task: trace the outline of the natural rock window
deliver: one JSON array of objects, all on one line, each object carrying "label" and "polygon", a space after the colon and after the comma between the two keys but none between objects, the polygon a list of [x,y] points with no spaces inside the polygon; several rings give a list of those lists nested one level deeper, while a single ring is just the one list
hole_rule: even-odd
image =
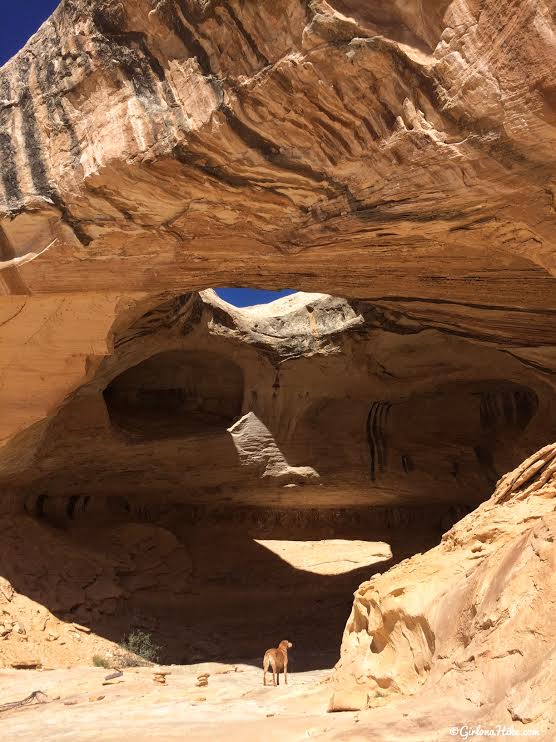
[{"label": "natural rock window", "polygon": [[262,289],[255,289],[240,287],[229,288],[223,287],[215,290],[215,293],[222,299],[233,306],[240,307],[248,307],[260,304],[265,304],[295,293],[293,289],[270,290]]},{"label": "natural rock window", "polygon": [[[308,705],[271,692],[285,714],[254,705],[246,673],[222,675],[206,698],[206,716],[232,722],[222,737],[240,736],[238,710],[255,709],[249,734],[259,739],[278,722],[284,739],[309,735],[384,740],[445,739],[451,723],[520,725],[554,740],[554,571],[556,463],[556,192],[554,17],[548,0],[325,0],[61,0],[51,16],[0,74],[0,666],[40,659],[47,666],[90,663],[99,642],[110,652],[132,628],[146,629],[163,649],[162,662],[244,661],[260,665],[261,652],[286,636],[294,641],[294,669],[332,667],[345,629],[331,710],[377,707],[341,723],[317,718],[313,684]],[[169,697],[182,699],[161,721],[130,675],[98,707],[106,720],[127,693],[134,695],[131,720],[144,713],[137,738],[191,731],[203,706],[190,710],[175,672]],[[266,305],[262,297],[236,304],[230,296],[203,288],[239,285],[301,291]],[[24,711],[31,738],[48,735],[62,705]],[[60,682],[79,702],[80,734],[107,736],[101,724],[88,727],[84,685]],[[21,737],[20,714],[2,716],[3,737]],[[221,704],[220,682],[234,684],[234,704]],[[14,2],[3,25],[19,15]],[[0,54],[11,55],[13,33]]]}]

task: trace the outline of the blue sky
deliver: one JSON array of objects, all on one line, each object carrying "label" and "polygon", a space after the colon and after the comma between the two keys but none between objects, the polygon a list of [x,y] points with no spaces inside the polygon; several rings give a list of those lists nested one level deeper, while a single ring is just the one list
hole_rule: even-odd
[{"label": "blue sky", "polygon": [[0,64],[3,64],[15,54],[37,30],[59,4],[59,0],[13,0],[7,4],[2,14],[2,21],[0,25]]},{"label": "blue sky", "polygon": [[[0,26],[0,65],[2,65],[16,53],[38,29],[58,5],[58,0],[12,0],[2,16],[2,22]],[[237,288],[222,288],[215,291],[226,301],[236,306],[248,306],[260,303],[267,303],[281,297],[295,292],[291,290],[273,291]]]},{"label": "blue sky", "polygon": [[215,290],[217,294],[223,299],[229,303],[239,307],[249,306],[257,304],[267,303],[273,301],[278,298],[294,293],[294,290],[288,289],[277,291],[272,291],[255,289],[239,288],[220,288]]}]

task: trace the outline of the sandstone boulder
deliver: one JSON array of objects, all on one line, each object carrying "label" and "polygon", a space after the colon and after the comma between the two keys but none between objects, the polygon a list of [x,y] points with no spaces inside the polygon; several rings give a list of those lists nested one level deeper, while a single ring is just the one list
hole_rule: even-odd
[{"label": "sandstone boulder", "polygon": [[[556,443],[541,449],[515,470],[501,479],[492,497],[445,534],[439,547],[402,563],[362,585],[356,593],[353,608],[344,633],[341,658],[334,672],[334,700],[345,688],[360,690],[361,707],[381,705],[384,697],[391,699],[412,695],[412,704],[419,704],[419,696],[467,701],[467,718],[495,724],[518,722],[524,730],[528,724],[548,735],[554,728],[554,704],[546,685],[554,673],[556,626],[553,607],[556,596],[553,576],[555,553]],[[362,701],[365,691],[369,696],[368,704]]]}]

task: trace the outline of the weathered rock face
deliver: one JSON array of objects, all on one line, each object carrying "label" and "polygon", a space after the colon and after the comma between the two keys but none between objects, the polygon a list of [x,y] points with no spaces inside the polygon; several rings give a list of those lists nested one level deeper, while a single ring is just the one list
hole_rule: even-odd
[{"label": "weathered rock face", "polygon": [[129,512],[168,503],[213,506],[234,504],[292,508],[439,505],[445,510],[472,507],[488,496],[498,478],[546,440],[554,418],[554,397],[550,374],[525,366],[494,341],[487,346],[429,328],[423,323],[368,303],[300,293],[263,307],[238,311],[209,292],[181,296],[150,311],[113,336],[113,352],[53,416],[20,434],[0,454],[0,483],[15,502],[25,502],[26,511],[56,523],[100,516],[107,499],[119,497]]},{"label": "weathered rock face", "polygon": [[[245,282],[299,283],[305,270],[315,273],[312,284],[329,290],[339,253],[359,266],[343,291],[358,294],[445,297],[448,280],[451,298],[491,301],[491,270],[504,263],[505,279],[497,288],[499,303],[546,305],[538,290],[546,269],[553,269],[553,52],[549,4],[542,2],[511,3],[412,2],[401,5],[289,0],[255,3],[184,0],[84,3],[66,0],[23,51],[2,69],[2,88],[4,263],[12,262],[8,292],[58,292],[90,290],[157,290],[229,280],[232,266]],[[30,259],[57,239],[39,261]],[[126,280],[116,268],[125,256]],[[399,267],[410,257],[411,275]],[[294,262],[283,254],[302,253]],[[317,271],[313,251],[324,266]],[[223,271],[225,254],[232,263]]]},{"label": "weathered rock face", "polygon": [[416,556],[363,584],[356,593],[353,609],[344,633],[341,659],[334,674],[338,688],[330,707],[342,707],[348,697],[355,706],[382,706],[386,700],[410,694],[412,707],[421,706],[419,696],[442,698],[443,706],[459,710],[451,725],[463,717],[470,725],[475,719],[536,729],[548,740],[554,735],[554,698],[549,689],[554,673],[556,623],[553,612],[556,599],[554,575],[555,551],[556,444],[546,446],[499,482],[493,497],[445,534],[440,545],[425,554]]},{"label": "weathered rock face", "polygon": [[[554,43],[552,8],[539,0],[400,2],[321,1],[65,0],[26,47],[0,71],[0,505],[9,542],[2,567],[23,616],[46,604],[48,621],[78,619],[113,640],[138,616],[165,640],[171,658],[191,659],[194,645],[233,635],[237,652],[253,650],[238,618],[259,610],[261,590],[281,585],[287,607],[299,592],[311,598],[292,626],[307,641],[331,642],[345,607],[341,600],[362,579],[361,567],[339,578],[310,572],[311,559],[291,569],[263,541],[342,539],[391,544],[392,563],[431,546],[450,525],[489,495],[499,477],[554,437],[554,379],[556,373]],[[522,661],[513,640],[528,625],[548,643],[554,627],[536,601],[549,600],[550,499],[533,494],[484,505],[431,552],[360,589],[346,633],[337,687],[363,694],[415,693],[421,686],[447,689],[470,666],[470,703],[510,709],[511,719],[537,718],[531,704],[511,700],[528,672],[542,701],[548,683],[530,635],[524,636]],[[235,284],[311,291],[263,309],[235,310],[201,288]],[[30,539],[58,565],[43,576],[22,544]],[[289,618],[286,612],[259,615],[260,625],[278,632]],[[511,601],[534,582],[538,589],[531,608]],[[3,651],[24,644],[12,618]],[[323,601],[325,617],[315,631],[313,606]],[[174,616],[192,617],[178,632]]]},{"label": "weathered rock face", "polygon": [[0,440],[43,418],[82,382],[98,359],[108,352],[115,324],[141,309],[136,302],[160,303],[154,295],[226,284],[285,286],[374,300],[452,332],[499,338],[525,363],[554,368],[547,328],[554,328],[554,217],[553,37],[549,4],[542,2],[412,3],[305,2],[286,0],[253,3],[188,1],[82,2],[67,0],[0,75],[0,145],[2,149],[0,334],[2,369]]},{"label": "weathered rock face", "polygon": [[[287,624],[298,643],[298,667],[333,660],[353,589],[368,575],[378,552],[389,565],[436,544],[444,531],[487,496],[497,478],[544,441],[554,416],[550,374],[523,365],[496,340],[486,344],[436,330],[393,310],[371,303],[302,292],[262,307],[238,310],[208,292],[181,295],[118,327],[111,340],[112,353],[90,370],[89,378],[48,417],[13,438],[0,452],[4,543],[1,572],[19,596],[11,607],[10,625],[32,626],[24,643],[11,628],[0,655],[7,662],[37,655],[47,662],[82,662],[93,654],[100,637],[117,641],[136,624],[154,634],[168,660],[187,661],[212,657],[253,656]],[[72,621],[91,627],[95,636],[74,641]],[[300,590],[307,604],[290,616],[287,606],[299,601]],[[315,628],[314,605],[322,605],[326,612]],[[273,598],[277,585],[283,598],[279,612]],[[36,631],[35,606],[40,606],[40,627]],[[49,563],[40,567],[41,554],[49,554]],[[66,641],[49,641],[50,632]],[[246,611],[255,617],[246,625]]]}]

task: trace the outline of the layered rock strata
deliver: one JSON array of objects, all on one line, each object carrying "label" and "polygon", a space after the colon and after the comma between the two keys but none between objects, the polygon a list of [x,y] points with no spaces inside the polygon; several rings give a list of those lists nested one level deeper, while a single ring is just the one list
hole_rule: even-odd
[{"label": "layered rock strata", "polygon": [[16,508],[55,524],[102,518],[103,508],[111,517],[163,504],[244,505],[278,508],[425,506],[437,503],[462,514],[488,496],[499,477],[547,440],[555,416],[552,374],[521,364],[501,343],[452,334],[368,302],[352,301],[316,294],[296,294],[263,307],[237,310],[218,299],[213,292],[183,295],[149,311],[112,337],[113,351],[53,415],[14,438],[0,453],[0,482]]},{"label": "layered rock strata", "polygon": [[5,440],[54,411],[110,350],[114,328],[161,302],[160,295],[226,284],[291,287],[377,301],[381,305],[462,335],[471,331],[486,340],[495,335],[526,365],[555,369],[547,331],[554,326],[554,81],[552,17],[546,2],[413,2],[404,4],[283,0],[252,3],[188,0],[125,2],[65,0],[27,45],[0,72],[0,145],[2,156],[0,195],[0,405],[0,440]]},{"label": "layered rock strata", "polygon": [[[551,5],[540,0],[379,2],[352,0],[227,0],[64,0],[26,47],[0,70],[0,502],[7,545],[3,558],[2,648],[28,645],[34,618],[41,648],[48,621],[86,620],[105,637],[119,639],[121,606],[178,645],[183,636],[159,622],[188,608],[197,626],[218,613],[232,636],[261,584],[248,571],[264,553],[252,543],[288,539],[298,518],[300,539],[367,539],[392,545],[393,561],[429,547],[456,520],[490,494],[499,476],[554,438],[555,315],[554,20]],[[502,490],[448,534],[439,547],[360,588],[344,639],[337,689],[364,695],[362,706],[435,687],[479,717],[548,725],[552,621],[550,450],[526,465],[539,489]],[[311,612],[302,617],[298,632],[311,640],[317,601],[352,589],[360,570],[337,582],[297,574],[272,557],[263,576],[311,594]],[[263,310],[237,311],[200,290],[229,284],[314,291]],[[219,573],[202,611],[190,596],[212,576],[213,563],[191,520],[208,513],[221,541],[226,577]],[[240,588],[222,610],[222,582],[235,574]],[[335,607],[321,639],[329,642],[344,605]],[[234,513],[249,517],[238,549]]]}]

